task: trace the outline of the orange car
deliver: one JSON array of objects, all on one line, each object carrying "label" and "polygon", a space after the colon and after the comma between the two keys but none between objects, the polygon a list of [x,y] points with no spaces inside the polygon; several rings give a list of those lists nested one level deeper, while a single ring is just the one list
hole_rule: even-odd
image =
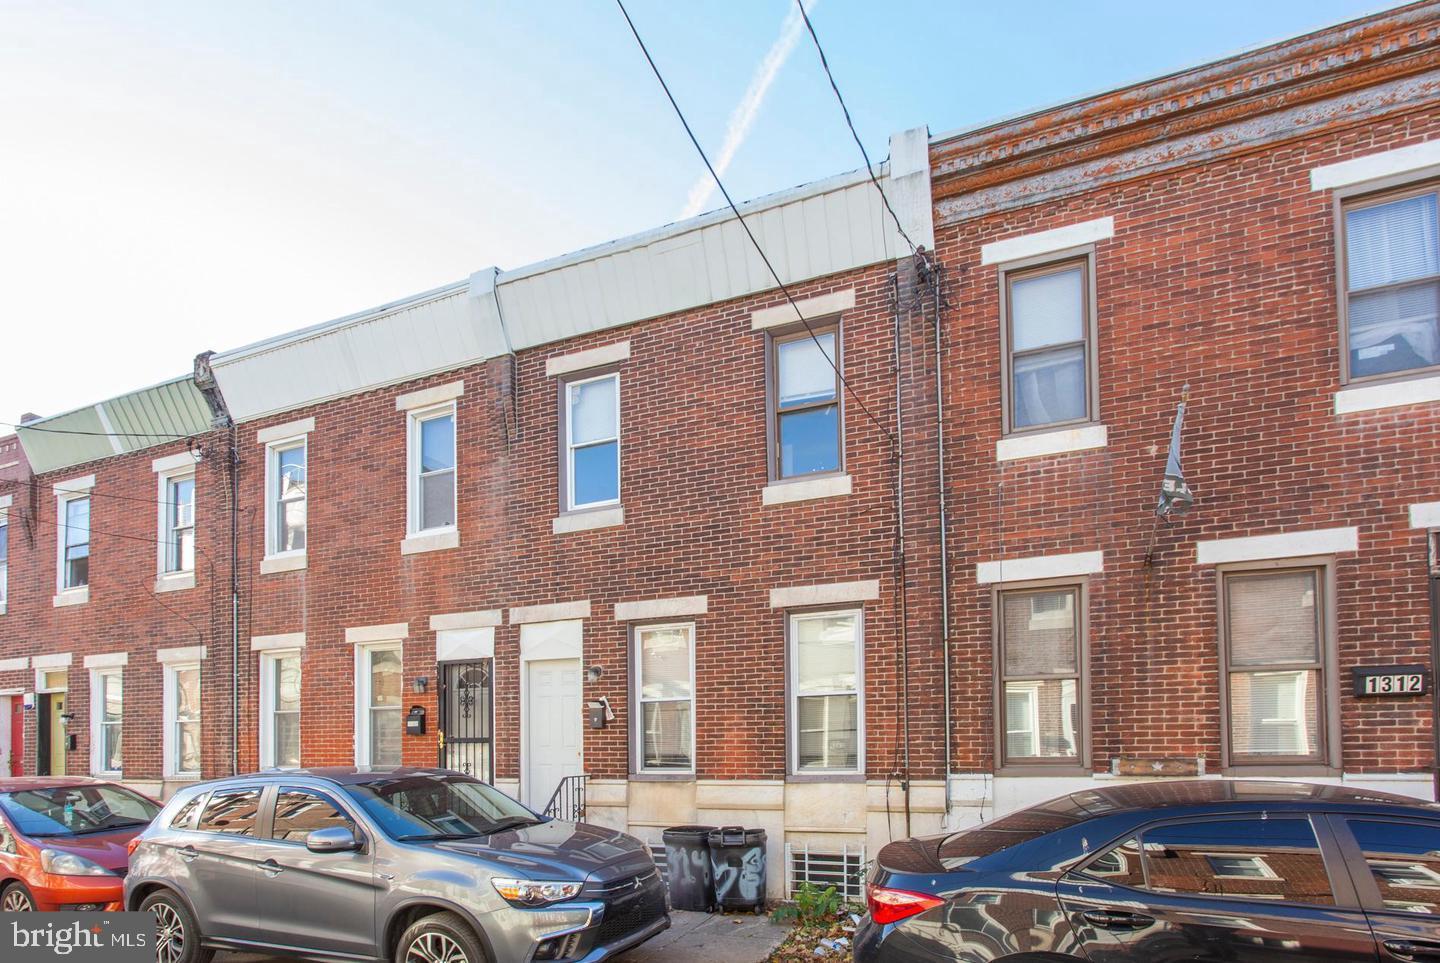
[{"label": "orange car", "polygon": [[148,826],[161,807],[155,801],[117,784],[79,777],[18,777],[0,779],[0,911],[93,911],[122,909],[123,880],[128,866],[127,844]]}]

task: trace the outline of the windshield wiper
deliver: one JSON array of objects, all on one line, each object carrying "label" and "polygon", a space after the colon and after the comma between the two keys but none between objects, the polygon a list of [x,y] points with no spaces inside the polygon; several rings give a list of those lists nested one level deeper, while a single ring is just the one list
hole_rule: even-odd
[{"label": "windshield wiper", "polygon": [[451,832],[444,833],[424,833],[400,835],[395,838],[399,841],[438,841],[474,838],[486,834],[478,832],[459,833]]},{"label": "windshield wiper", "polygon": [[538,825],[540,821],[528,816],[511,816],[493,823],[486,829],[483,835],[491,835],[509,829],[532,825]]}]

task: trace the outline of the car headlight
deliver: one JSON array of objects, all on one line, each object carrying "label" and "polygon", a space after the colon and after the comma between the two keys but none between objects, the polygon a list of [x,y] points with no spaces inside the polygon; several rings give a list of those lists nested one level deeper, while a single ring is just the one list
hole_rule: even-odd
[{"label": "car headlight", "polygon": [[493,878],[492,883],[497,892],[510,903],[528,907],[541,906],[573,898],[581,891],[582,884],[578,882],[510,879],[502,878]]},{"label": "car headlight", "polygon": [[47,873],[63,876],[115,876],[111,871],[88,859],[75,854],[46,848],[40,851],[42,869]]}]

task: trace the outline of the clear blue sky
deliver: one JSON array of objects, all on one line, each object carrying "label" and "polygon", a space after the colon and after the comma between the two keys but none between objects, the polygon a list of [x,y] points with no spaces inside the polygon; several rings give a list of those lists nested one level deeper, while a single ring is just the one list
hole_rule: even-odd
[{"label": "clear blue sky", "polygon": [[[408,2],[369,0],[94,0],[0,0],[0,325],[5,332],[0,422],[30,410],[49,415],[183,373],[198,350],[231,347],[456,280],[485,265],[514,267],[677,219],[702,170],[611,0]],[[819,0],[811,13],[872,158],[883,159],[891,132],[926,123],[938,133],[1124,84],[1380,8],[1357,0],[1213,0],[1205,4],[1134,2],[885,3]],[[706,147],[718,152],[732,114],[782,29],[791,0],[627,0],[630,10]],[[859,166],[859,159],[806,36],[779,69],[726,175],[736,198],[756,196]]]}]

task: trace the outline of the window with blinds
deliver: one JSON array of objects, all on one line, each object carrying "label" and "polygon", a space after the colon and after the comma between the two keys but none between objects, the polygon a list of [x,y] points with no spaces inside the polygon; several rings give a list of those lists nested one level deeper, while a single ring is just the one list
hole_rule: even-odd
[{"label": "window with blinds", "polygon": [[1344,322],[1349,380],[1376,378],[1440,366],[1440,200],[1434,183],[1424,188],[1353,201],[1345,205],[1341,214],[1344,245]]},{"label": "window with blinds", "polygon": [[1321,568],[1224,574],[1225,654],[1230,762],[1235,765],[1256,762],[1318,762],[1324,759],[1323,739],[1325,652],[1325,627]]},{"label": "window with blinds", "polygon": [[1062,763],[1077,764],[1081,762],[1083,731],[1080,696],[1082,669],[1081,589],[1076,585],[1050,588],[1002,592],[998,597],[1000,690],[1003,709],[1002,755],[1005,764]]}]

